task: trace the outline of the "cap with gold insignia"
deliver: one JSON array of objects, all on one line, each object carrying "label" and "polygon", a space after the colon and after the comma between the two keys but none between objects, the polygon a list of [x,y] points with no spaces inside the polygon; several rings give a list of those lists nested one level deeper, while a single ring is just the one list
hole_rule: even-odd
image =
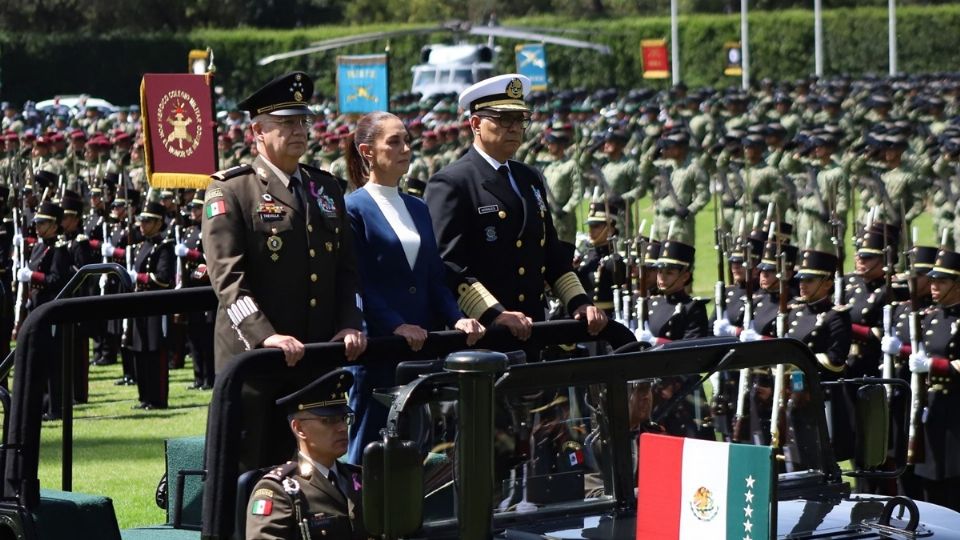
[{"label": "cap with gold insignia", "polygon": [[352,373],[345,369],[337,369],[317,379],[298,391],[277,400],[276,404],[286,410],[287,414],[291,415],[300,411],[309,412],[318,416],[328,416],[352,413],[352,409],[347,405],[347,392],[353,384],[354,379]]},{"label": "cap with gold insignia", "polygon": [[830,278],[835,272],[837,265],[837,259],[836,255],[832,253],[812,250],[807,250],[802,253],[801,266],[796,275],[798,279]]},{"label": "cap with gold insignia", "polygon": [[308,104],[313,93],[314,85],[312,80],[307,74],[298,71],[285,74],[274,79],[237,104],[238,109],[249,112],[251,117],[263,114],[269,114],[279,116],[302,115],[312,114]]},{"label": "cap with gold insignia", "polygon": [[63,209],[58,205],[50,201],[44,201],[33,218],[33,222],[44,221],[59,221],[63,215]]},{"label": "cap with gold insignia", "polygon": [[476,83],[461,92],[459,98],[459,105],[462,110],[472,113],[482,110],[499,111],[530,111],[524,99],[531,87],[531,82],[529,78],[520,74],[507,74],[489,78]]},{"label": "cap with gold insignia", "polygon": [[146,208],[137,216],[141,219],[151,219],[162,220],[166,214],[166,209],[162,203],[158,202],[149,202]]},{"label": "cap with gold insignia", "polygon": [[927,273],[927,277],[931,279],[960,279],[960,255],[956,252],[944,249],[940,249],[938,253],[933,268]]},{"label": "cap with gold insignia", "polygon": [[673,240],[669,240],[664,242],[657,260],[657,268],[671,268],[690,269],[694,263],[695,250],[694,246]]}]

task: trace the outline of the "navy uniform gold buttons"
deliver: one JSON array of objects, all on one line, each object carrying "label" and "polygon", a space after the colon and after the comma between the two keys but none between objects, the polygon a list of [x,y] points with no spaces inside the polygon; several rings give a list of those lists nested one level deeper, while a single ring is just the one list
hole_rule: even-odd
[{"label": "navy uniform gold buttons", "polygon": [[411,294],[416,294],[417,290],[418,289],[414,286],[410,286],[412,287],[409,287],[408,292]]},{"label": "navy uniform gold buttons", "polygon": [[518,297],[518,301],[522,302],[525,301],[525,296],[524,294],[520,294]]},{"label": "navy uniform gold buttons", "polygon": [[314,273],[310,275],[310,280],[313,282],[317,282],[318,280],[318,275],[315,273]]},{"label": "navy uniform gold buttons", "polygon": [[524,267],[520,267],[519,269],[518,267],[518,274],[521,276],[525,275],[525,269]]},{"label": "navy uniform gold buttons", "polygon": [[309,254],[311,258],[314,258],[316,255],[316,253],[314,249],[312,248],[309,249]]},{"label": "navy uniform gold buttons", "polygon": [[311,298],[309,303],[310,305],[310,307],[316,307],[317,305],[317,301],[315,298]]},{"label": "navy uniform gold buttons", "polygon": [[501,211],[498,212],[498,215],[500,219],[505,219],[507,216],[506,212],[501,210]]}]

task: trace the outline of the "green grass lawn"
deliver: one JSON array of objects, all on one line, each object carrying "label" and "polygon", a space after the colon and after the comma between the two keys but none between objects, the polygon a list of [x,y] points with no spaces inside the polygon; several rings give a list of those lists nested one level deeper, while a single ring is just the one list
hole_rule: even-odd
[{"label": "green grass lawn", "polygon": [[[155,490],[164,470],[164,439],[204,434],[211,391],[186,390],[194,378],[189,358],[186,367],[171,371],[169,409],[149,411],[131,409],[137,402],[136,386],[115,386],[113,382],[121,377],[121,366],[90,367],[90,403],[75,407],[73,491],[101,494],[112,498],[120,527],[125,528],[166,522],[166,513],[154,503]],[[61,475],[62,421],[44,422],[41,438],[40,482],[43,488],[60,489]]]}]

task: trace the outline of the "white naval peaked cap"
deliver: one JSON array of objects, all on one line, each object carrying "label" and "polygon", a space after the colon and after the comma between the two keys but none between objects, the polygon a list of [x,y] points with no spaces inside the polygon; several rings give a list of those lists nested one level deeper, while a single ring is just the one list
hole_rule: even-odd
[{"label": "white naval peaked cap", "polygon": [[504,111],[530,111],[523,98],[530,92],[531,82],[528,77],[520,74],[513,73],[492,77],[478,82],[459,93],[459,107],[463,110],[471,113],[481,110]]}]

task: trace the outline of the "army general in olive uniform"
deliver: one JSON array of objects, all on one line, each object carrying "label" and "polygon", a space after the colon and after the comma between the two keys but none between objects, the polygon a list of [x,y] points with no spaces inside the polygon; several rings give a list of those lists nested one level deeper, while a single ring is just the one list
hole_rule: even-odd
[{"label": "army general in olive uniform", "polygon": [[344,339],[351,359],[361,352],[366,342],[359,330],[363,320],[356,301],[358,282],[352,239],[338,180],[328,173],[296,162],[305,150],[310,111],[307,107],[314,85],[306,73],[294,72],[275,79],[242,102],[239,107],[250,112],[259,155],[253,164],[217,172],[205,195],[203,222],[208,271],[219,301],[215,333],[216,371],[221,371],[232,356],[255,347],[273,347],[283,349],[288,364],[294,365],[303,355],[303,343]]},{"label": "army general in olive uniform", "polygon": [[[294,72],[275,79],[239,104],[253,116],[252,128],[259,155],[252,163],[217,173],[205,193],[202,228],[210,280],[219,301],[215,324],[215,367],[219,374],[234,355],[258,347],[282,349],[287,364],[293,366],[303,357],[305,342],[344,340],[347,360],[354,360],[366,347],[366,337],[359,331],[363,319],[357,303],[358,279],[352,236],[338,179],[326,172],[297,163],[306,150],[307,128],[311,123],[307,106],[314,84],[304,73]],[[269,420],[272,411],[249,408],[243,414],[248,420],[240,459],[243,470],[260,467],[280,460],[275,423]],[[250,383],[243,390],[252,397],[244,403],[270,401],[287,391],[280,381],[266,377]]]}]

